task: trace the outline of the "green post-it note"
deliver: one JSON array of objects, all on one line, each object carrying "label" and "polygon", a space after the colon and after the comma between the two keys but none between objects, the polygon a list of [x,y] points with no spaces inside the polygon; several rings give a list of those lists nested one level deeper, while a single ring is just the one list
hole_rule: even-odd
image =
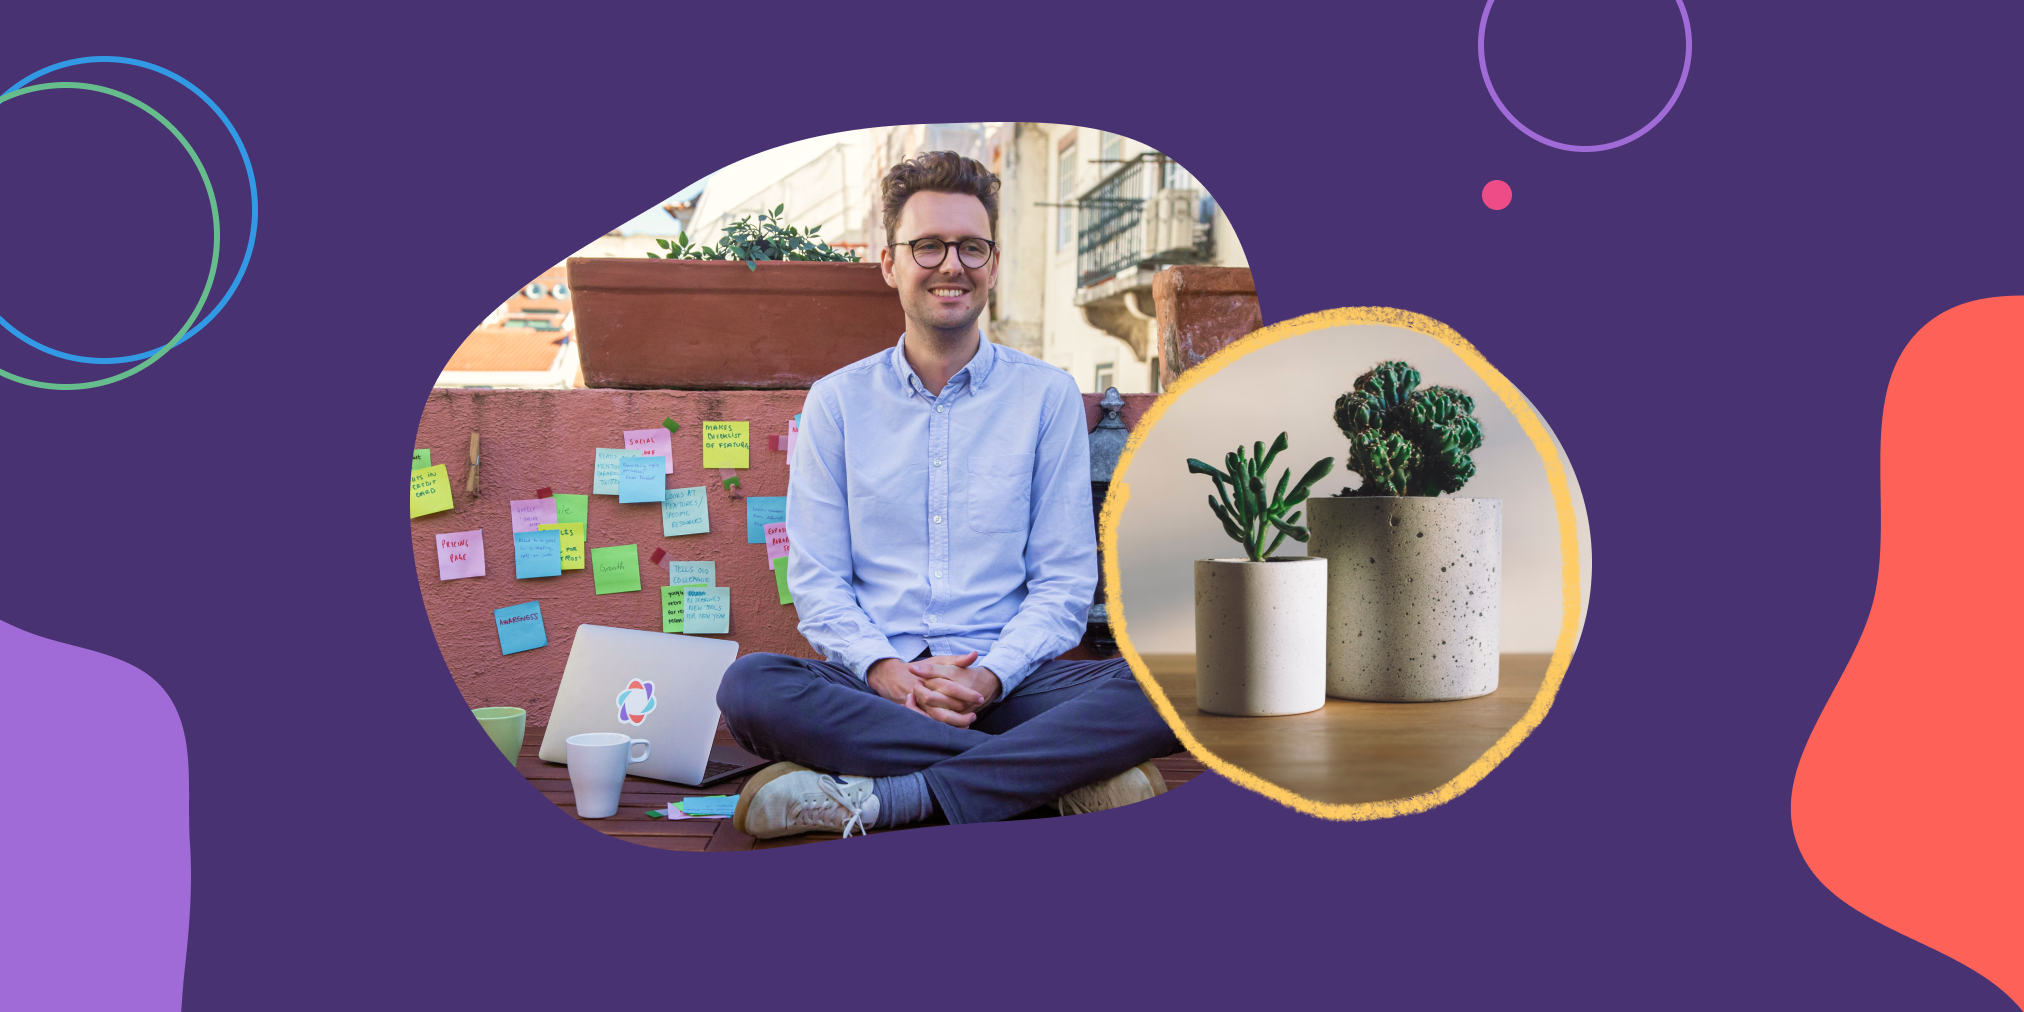
[{"label": "green post-it note", "polygon": [[691,634],[729,634],[730,587],[704,588],[685,588],[685,632]]},{"label": "green post-it note", "polygon": [[772,566],[775,578],[780,604],[785,605],[793,604],[794,600],[787,581],[787,570],[788,558],[784,556],[774,560]]},{"label": "green post-it note", "polygon": [[587,523],[587,511],[588,495],[572,494],[557,494],[552,497],[555,503],[558,523]]},{"label": "green post-it note", "polygon": [[698,584],[689,584],[681,586],[660,587],[662,604],[663,633],[684,633],[685,589],[703,586]]},{"label": "green post-it note", "polygon": [[410,519],[455,508],[446,465],[434,465],[411,471]]},{"label": "green post-it note", "polygon": [[599,595],[618,592],[639,591],[641,586],[637,543],[629,545],[594,548],[591,552],[591,565],[594,577],[595,593]]},{"label": "green post-it note", "polygon": [[431,466],[431,449],[418,448],[413,450],[413,459],[411,470],[421,470]]}]

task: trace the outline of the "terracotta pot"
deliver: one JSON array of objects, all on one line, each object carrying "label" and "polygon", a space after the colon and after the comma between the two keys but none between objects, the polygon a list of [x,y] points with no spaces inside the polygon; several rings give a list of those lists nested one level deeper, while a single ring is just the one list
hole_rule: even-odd
[{"label": "terracotta pot", "polygon": [[741,261],[675,261],[615,258],[571,258],[567,263],[582,370],[588,386],[639,389],[803,389],[831,371],[895,345],[906,326],[896,291],[886,284],[876,263],[758,262],[754,271]]},{"label": "terracotta pot", "polygon": [[1245,559],[1203,559],[1194,561],[1197,704],[1203,712],[1234,716],[1270,716],[1310,712],[1325,704],[1328,562],[1319,558],[1279,557],[1256,562]]},{"label": "terracotta pot", "polygon": [[1250,269],[1200,266],[1173,266],[1156,272],[1153,282],[1153,299],[1159,337],[1162,388],[1221,348],[1262,327],[1262,316]]}]

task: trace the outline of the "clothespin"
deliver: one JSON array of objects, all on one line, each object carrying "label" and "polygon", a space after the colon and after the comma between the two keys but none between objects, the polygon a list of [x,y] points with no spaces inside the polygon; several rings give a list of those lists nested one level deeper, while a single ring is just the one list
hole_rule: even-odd
[{"label": "clothespin", "polygon": [[554,494],[551,487],[540,487],[535,492],[535,498],[552,498]]},{"label": "clothespin", "polygon": [[466,493],[473,495],[477,494],[480,456],[479,451],[479,432],[473,431],[470,436],[469,447],[469,467],[467,473]]}]

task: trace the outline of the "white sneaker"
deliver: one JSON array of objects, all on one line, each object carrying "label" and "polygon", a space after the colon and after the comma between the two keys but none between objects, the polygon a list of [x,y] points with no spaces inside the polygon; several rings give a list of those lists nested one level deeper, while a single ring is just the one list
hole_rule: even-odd
[{"label": "white sneaker", "polygon": [[1073,815],[1108,810],[1151,798],[1165,792],[1167,788],[1162,774],[1151,760],[1109,778],[1077,788],[1055,800],[1053,804],[1061,815]]},{"label": "white sneaker", "polygon": [[872,794],[873,778],[818,773],[793,763],[773,763],[753,776],[741,791],[732,819],[733,828],[752,837],[766,839],[812,832],[839,832],[848,838],[853,829],[862,836],[879,813],[879,799]]}]

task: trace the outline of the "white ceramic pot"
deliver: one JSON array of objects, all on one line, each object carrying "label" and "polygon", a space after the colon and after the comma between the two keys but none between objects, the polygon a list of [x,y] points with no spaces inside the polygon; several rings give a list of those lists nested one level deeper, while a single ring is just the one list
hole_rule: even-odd
[{"label": "white ceramic pot", "polygon": [[1308,500],[1309,554],[1329,560],[1327,695],[1350,699],[1387,702],[1418,702],[1463,699],[1490,694],[1498,685],[1501,548],[1501,500],[1445,497],[1316,497]]},{"label": "white ceramic pot", "polygon": [[1207,559],[1195,561],[1195,615],[1198,706],[1203,712],[1235,716],[1275,716],[1313,711],[1325,704],[1328,562],[1320,558],[1277,557],[1260,563],[1244,559]]}]

